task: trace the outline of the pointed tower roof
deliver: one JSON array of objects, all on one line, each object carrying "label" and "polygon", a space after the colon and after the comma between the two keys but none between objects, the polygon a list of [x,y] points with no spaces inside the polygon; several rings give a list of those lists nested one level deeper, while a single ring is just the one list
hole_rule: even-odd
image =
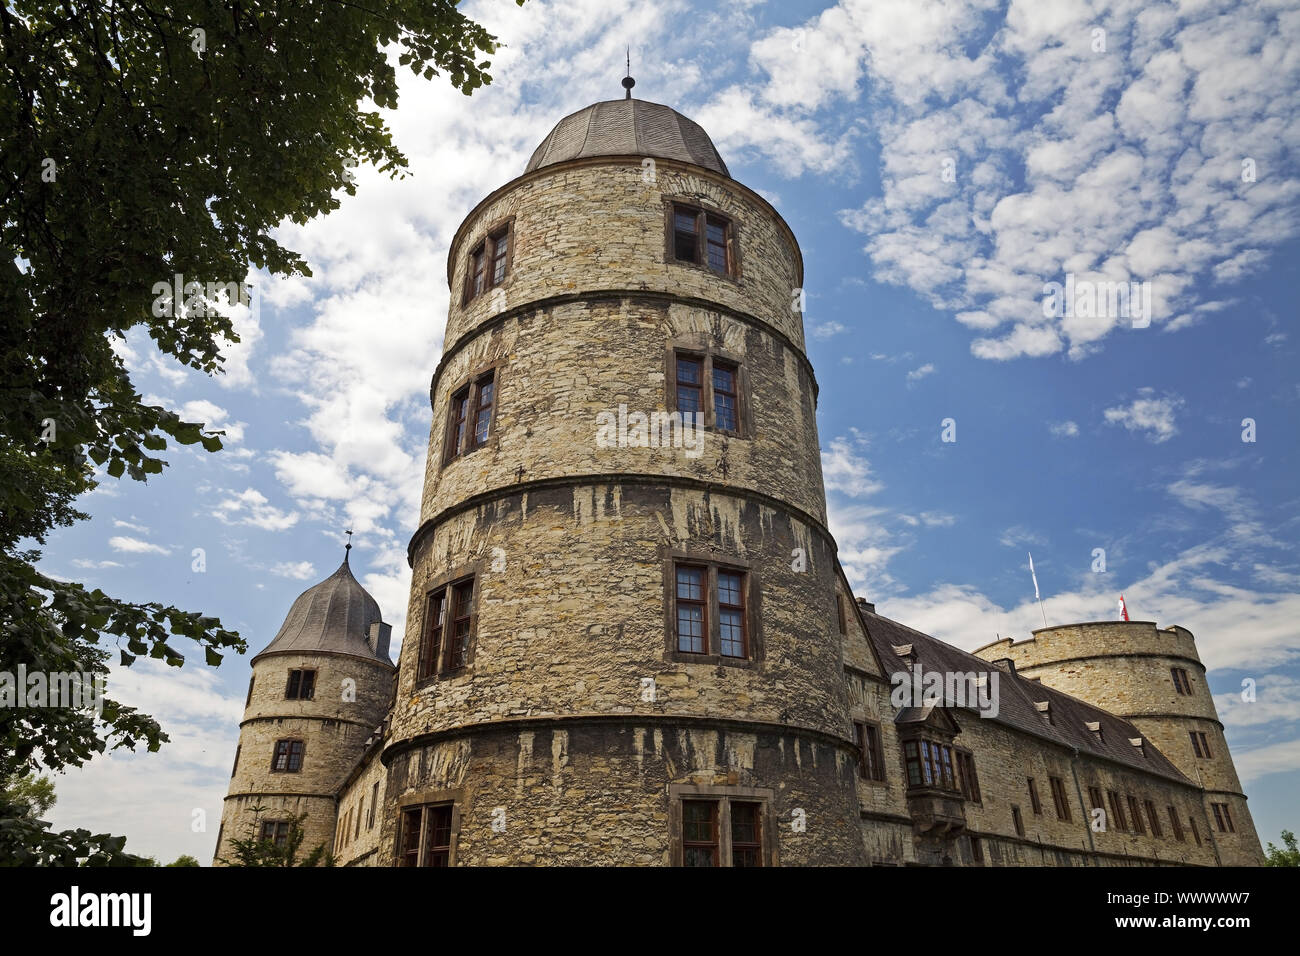
[{"label": "pointed tower roof", "polygon": [[390,662],[371,648],[368,639],[368,632],[372,624],[382,622],[380,606],[352,575],[346,554],[344,561],[331,576],[303,592],[294,602],[276,637],[253,660],[271,653],[290,652],[305,653],[328,652],[345,654]]},{"label": "pointed tower roof", "polygon": [[526,172],[569,160],[599,156],[628,155],[675,160],[693,164],[729,177],[727,168],[707,133],[701,126],[667,106],[629,97],[625,99],[598,102],[562,119],[536,150],[527,164]]}]

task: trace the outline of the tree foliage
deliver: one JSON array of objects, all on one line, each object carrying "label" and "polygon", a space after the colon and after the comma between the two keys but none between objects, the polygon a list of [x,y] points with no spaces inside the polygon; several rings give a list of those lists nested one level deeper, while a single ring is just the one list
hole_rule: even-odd
[{"label": "tree foliage", "polygon": [[307,813],[290,815],[287,821],[289,825],[285,842],[281,845],[270,839],[260,839],[258,816],[268,808],[259,805],[248,809],[254,816],[248,827],[246,837],[229,840],[232,856],[219,858],[219,862],[229,866],[258,867],[301,867],[334,866],[332,854],[322,845],[318,845],[300,860],[298,856],[305,838],[303,823],[307,818]]},{"label": "tree foliage", "polygon": [[[148,0],[144,2],[10,0],[0,5],[0,548],[0,671],[107,672],[110,659],[126,666],[143,654],[179,667],[186,658],[171,640],[188,637],[213,666],[246,643],[211,617],[154,602],[130,602],[38,571],[39,549],[51,531],[85,518],[74,502],[106,477],[145,481],[163,471],[167,448],[189,444],[219,451],[221,434],[141,398],[121,356],[128,331],[141,326],[163,357],[208,375],[223,371],[222,349],[239,340],[229,312],[207,298],[208,283],[241,284],[252,266],[279,275],[311,274],[303,259],[270,236],[281,222],[303,223],[338,206],[338,192],[354,193],[350,170],[364,161],[397,176],[407,165],[378,112],[397,106],[397,69],[444,78],[467,94],[487,82],[494,37],[460,13],[454,0]],[[78,765],[111,747],[156,749],[168,738],[154,719],[109,699],[100,715],[66,709],[0,709],[0,775]],[[117,838],[36,834],[10,800],[0,812],[0,860],[26,839],[37,840],[28,862],[101,861],[122,852]],[[181,275],[182,297],[157,294]]]},{"label": "tree foliage", "polygon": [[1293,831],[1282,830],[1280,835],[1285,848],[1278,848],[1271,841],[1266,846],[1266,865],[1278,867],[1300,867],[1300,847],[1297,843],[1297,838]]}]

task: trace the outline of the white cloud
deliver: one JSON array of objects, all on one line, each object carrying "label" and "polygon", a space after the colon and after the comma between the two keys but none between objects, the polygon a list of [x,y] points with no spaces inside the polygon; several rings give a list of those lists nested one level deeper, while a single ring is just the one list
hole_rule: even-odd
[{"label": "white cloud", "polygon": [[121,563],[109,560],[72,559],[72,564],[78,568],[94,570],[125,567]]},{"label": "white cloud", "polygon": [[138,524],[118,519],[114,519],[113,523],[114,527],[122,528],[142,534],[149,534],[149,528],[145,526]]},{"label": "white cloud", "polygon": [[906,378],[910,385],[935,372],[936,368],[932,363],[926,363],[918,368],[907,373]]},{"label": "white cloud", "polygon": [[212,512],[213,516],[228,524],[244,524],[270,531],[282,531],[296,524],[299,516],[294,512],[288,512],[271,506],[265,495],[251,487],[222,500]]},{"label": "white cloud", "polygon": [[115,550],[130,553],[155,553],[163,555],[169,555],[172,549],[128,536],[115,536],[110,538],[108,542],[109,546]]},{"label": "white cloud", "polygon": [[1149,390],[1143,390],[1143,394],[1127,405],[1118,405],[1104,410],[1104,420],[1107,424],[1120,425],[1130,431],[1147,433],[1147,439],[1154,443],[1163,443],[1178,433],[1175,418],[1177,410],[1184,404],[1182,399],[1176,396],[1154,397]]},{"label": "white cloud", "polygon": [[308,561],[300,561],[298,562],[281,562],[269,568],[271,574],[296,580],[309,580],[315,575],[314,565]]},{"label": "white cloud", "polygon": [[827,492],[837,492],[853,497],[864,497],[875,493],[883,487],[882,483],[872,477],[869,461],[859,453],[858,448],[865,443],[860,439],[853,440],[840,436],[832,440],[830,450],[821,452],[824,481]]},{"label": "white cloud", "polygon": [[840,323],[835,321],[827,321],[813,326],[812,333],[813,338],[820,340],[824,340],[845,331],[846,327]]},{"label": "white cloud", "polygon": [[1055,437],[1077,437],[1080,432],[1079,427],[1075,421],[1066,420],[1058,423],[1051,423],[1049,426],[1050,433]]}]

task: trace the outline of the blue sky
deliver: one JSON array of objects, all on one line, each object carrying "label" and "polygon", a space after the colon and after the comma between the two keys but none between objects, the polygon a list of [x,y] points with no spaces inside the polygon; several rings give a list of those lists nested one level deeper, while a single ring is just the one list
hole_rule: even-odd
[{"label": "blue sky", "polygon": [[[109,479],[82,503],[94,519],[52,536],[42,568],[131,599],[162,601],[216,615],[247,637],[252,655],[273,637],[294,597],[338,566],[346,526],[356,530],[353,566],[401,637],[409,581],[404,546],[415,529],[429,421],[428,382],[440,354],[447,303],[445,256],[453,231],[477,200],[516,175],[556,120],[594,101],[620,97],[624,45],[631,44],[637,96],[678,108],[710,131],[733,175],[770,198],[800,238],[806,264],[808,348],[820,382],[819,426],[832,526],[850,579],[885,614],[967,648],[1042,625],[1025,559],[1032,550],[1049,622],[1112,619],[1122,591],[1133,619],[1183,625],[1195,633],[1262,838],[1300,827],[1293,794],[1300,785],[1300,491],[1295,480],[1300,412],[1295,330],[1300,192],[1300,11],[1270,2],[1098,3],[845,0],[841,4],[590,0],[468,3],[465,7],[509,45],[495,58],[495,83],[468,99],[438,83],[404,77],[399,109],[387,117],[413,175],[396,182],[359,169],[357,194],[326,219],[281,229],[281,242],[307,256],[314,278],[260,281],[257,310],[237,316],[244,337],[217,381],[166,364],[136,335],[120,345],[141,391],[229,434],[222,454],[172,449],[167,471],[145,486]],[[114,755],[57,778],[56,824],[125,833],[135,852],[210,859],[248,678],[247,656],[210,669],[196,653],[179,672],[145,660],[113,674],[110,691],[157,716],[174,739],[157,755]],[[1146,281],[1154,293],[1151,320],[1044,316],[1043,285],[1072,273],[1082,281]],[[1253,704],[1238,694],[1245,677],[1258,682]],[[957,441],[941,442],[941,422],[952,418]],[[1256,441],[1242,442],[1243,418],[1255,420]],[[1095,548],[1105,549],[1106,571],[1093,571]]]}]

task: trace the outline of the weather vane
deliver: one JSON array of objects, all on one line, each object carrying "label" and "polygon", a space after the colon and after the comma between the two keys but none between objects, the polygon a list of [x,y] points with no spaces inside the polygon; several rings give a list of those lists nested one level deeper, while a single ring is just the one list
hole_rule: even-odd
[{"label": "weather vane", "polygon": [[626,99],[632,99],[632,89],[635,85],[635,81],[630,74],[630,45],[626,51],[627,73],[622,81],[622,85],[626,91]]},{"label": "weather vane", "polygon": [[345,530],[345,534],[348,535],[348,539],[347,543],[345,547],[345,563],[348,558],[348,553],[352,547],[351,542],[351,537],[354,532],[350,529]]}]

